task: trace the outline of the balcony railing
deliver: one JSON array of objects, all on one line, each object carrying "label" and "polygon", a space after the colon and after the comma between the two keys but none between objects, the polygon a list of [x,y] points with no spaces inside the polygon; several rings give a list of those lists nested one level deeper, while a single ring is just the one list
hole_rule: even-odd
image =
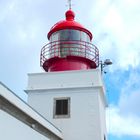
[{"label": "balcony railing", "polygon": [[68,56],[72,56],[83,57],[90,60],[95,62],[97,67],[98,65],[99,67],[99,53],[98,48],[94,45],[88,42],[80,41],[53,41],[55,42],[50,42],[50,43],[44,46],[43,47],[41,51],[40,61],[40,65],[43,66],[44,62],[51,58],[58,57],[63,58]]}]

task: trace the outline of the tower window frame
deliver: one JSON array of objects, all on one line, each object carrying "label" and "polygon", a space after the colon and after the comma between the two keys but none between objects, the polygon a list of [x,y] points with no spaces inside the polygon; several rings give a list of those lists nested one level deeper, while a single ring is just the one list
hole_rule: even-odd
[{"label": "tower window frame", "polygon": [[54,119],[59,118],[70,118],[70,97],[62,97],[60,98],[54,98],[53,113],[53,118],[56,118]]}]

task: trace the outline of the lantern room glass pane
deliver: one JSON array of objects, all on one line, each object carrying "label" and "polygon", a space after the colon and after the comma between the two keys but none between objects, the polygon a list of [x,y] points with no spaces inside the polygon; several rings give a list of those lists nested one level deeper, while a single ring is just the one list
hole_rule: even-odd
[{"label": "lantern room glass pane", "polygon": [[59,31],[59,39],[61,40],[65,40],[63,41],[68,40],[66,41],[71,40],[80,40],[80,31],[76,30],[68,29],[67,30],[63,30]]},{"label": "lantern room glass pane", "polygon": [[50,40],[52,42],[51,45],[52,46],[50,50],[51,57],[57,56],[64,57],[69,56],[67,55],[81,56],[85,57],[87,54],[87,56],[89,55],[88,51],[85,46],[90,42],[90,38],[88,34],[82,31],[78,30],[68,29],[64,29],[66,30],[61,30],[56,32],[51,35]]},{"label": "lantern room glass pane", "polygon": [[51,43],[52,42],[57,41],[59,40],[58,36],[59,38],[59,34],[60,33],[56,32],[52,34],[50,38]]},{"label": "lantern room glass pane", "polygon": [[80,40],[80,31],[76,30],[69,30],[69,40]]},{"label": "lantern room glass pane", "polygon": [[69,34],[68,30],[62,30],[60,31],[59,32],[59,40],[63,40],[61,41],[65,40],[63,41],[68,40],[69,40]]},{"label": "lantern room glass pane", "polygon": [[81,31],[81,40],[86,42],[90,42],[90,38],[88,34],[84,32]]},{"label": "lantern room glass pane", "polygon": [[77,40],[81,41],[90,42],[90,38],[88,34],[82,31],[70,29],[64,29],[66,30],[61,30],[56,32],[51,35],[50,40],[50,41],[54,42],[52,41],[75,41],[73,40],[77,41]]}]

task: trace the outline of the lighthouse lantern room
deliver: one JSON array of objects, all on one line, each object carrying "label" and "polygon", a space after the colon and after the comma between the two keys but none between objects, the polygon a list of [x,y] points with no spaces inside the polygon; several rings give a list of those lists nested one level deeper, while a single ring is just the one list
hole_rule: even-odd
[{"label": "lighthouse lantern room", "polygon": [[61,71],[74,70],[91,69],[95,69],[99,64],[99,52],[96,46],[91,43],[92,39],[92,35],[90,31],[85,28],[80,24],[74,20],[75,16],[75,13],[70,9],[65,13],[66,19],[57,23],[53,26],[48,34],[48,38],[50,42],[50,43],[44,46],[41,51],[41,58],[40,63],[44,70],[47,71]]}]

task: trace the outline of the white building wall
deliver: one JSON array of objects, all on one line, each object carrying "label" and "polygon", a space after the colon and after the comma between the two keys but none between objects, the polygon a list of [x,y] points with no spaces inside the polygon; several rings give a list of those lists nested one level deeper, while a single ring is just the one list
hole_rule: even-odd
[{"label": "white building wall", "polygon": [[[57,96],[56,93],[53,91],[48,92],[50,93],[45,92],[41,93],[34,93],[29,95],[29,101],[30,105],[34,107],[35,109],[40,111],[40,113],[44,116],[51,122],[57,126],[62,132],[63,134],[64,140],[69,140],[73,139],[74,140],[83,138],[84,139],[91,139],[100,137],[100,127],[100,121],[98,101],[98,90],[86,89],[88,90],[82,90],[76,91],[71,89],[71,90],[66,91],[66,90],[57,91]],[[70,97],[71,102],[70,103],[70,118],[64,118],[66,119],[59,118],[61,119],[54,119],[53,116],[53,102],[54,98],[58,98],[60,97]]]},{"label": "white building wall", "polygon": [[[63,139],[61,131],[53,125],[49,121],[44,118],[36,111],[23,101],[17,96],[7,87],[2,83],[0,81],[0,138],[4,139],[5,140],[13,139],[18,140],[20,136],[21,137],[27,140],[33,139],[42,140],[50,139],[53,140],[61,140]],[[23,136],[21,135],[22,133],[23,135]],[[45,135],[45,139],[44,137]]]},{"label": "white building wall", "polygon": [[3,140],[49,140],[48,138],[42,135],[31,128],[25,124],[13,117],[5,112],[1,110],[0,111],[0,139]]},{"label": "white building wall", "polygon": [[101,73],[99,69],[98,69],[90,70],[69,71],[59,72],[54,72],[38,73],[28,74],[29,78],[28,79],[28,83],[27,90],[30,91],[28,90],[51,89],[61,89],[66,88],[89,87],[100,87],[104,88],[103,83],[101,76]]},{"label": "white building wall", "polygon": [[104,101],[103,96],[98,96],[99,100],[99,112],[100,110],[99,114],[100,112],[99,116],[100,114],[101,129],[101,139],[105,140],[104,139],[104,136],[106,140],[107,140],[107,134],[106,121],[106,114],[105,116],[106,110],[106,104],[104,104]]},{"label": "white building wall", "polygon": [[[94,139],[99,140],[103,140],[104,138],[104,134],[106,133],[105,126],[105,119],[103,118],[105,113],[105,103],[106,105],[104,94],[104,89],[101,77],[100,76],[100,71],[98,70],[88,70],[86,71],[77,71],[52,73],[34,74],[29,75],[29,81],[28,85],[27,92],[29,96],[28,99],[28,103],[39,112],[44,116],[51,122],[55,124],[62,132],[63,134],[64,140],[92,140]],[[61,97],[70,97],[71,102],[70,103],[70,118],[64,118],[54,119],[53,116],[53,102],[54,98],[58,98]]]}]

